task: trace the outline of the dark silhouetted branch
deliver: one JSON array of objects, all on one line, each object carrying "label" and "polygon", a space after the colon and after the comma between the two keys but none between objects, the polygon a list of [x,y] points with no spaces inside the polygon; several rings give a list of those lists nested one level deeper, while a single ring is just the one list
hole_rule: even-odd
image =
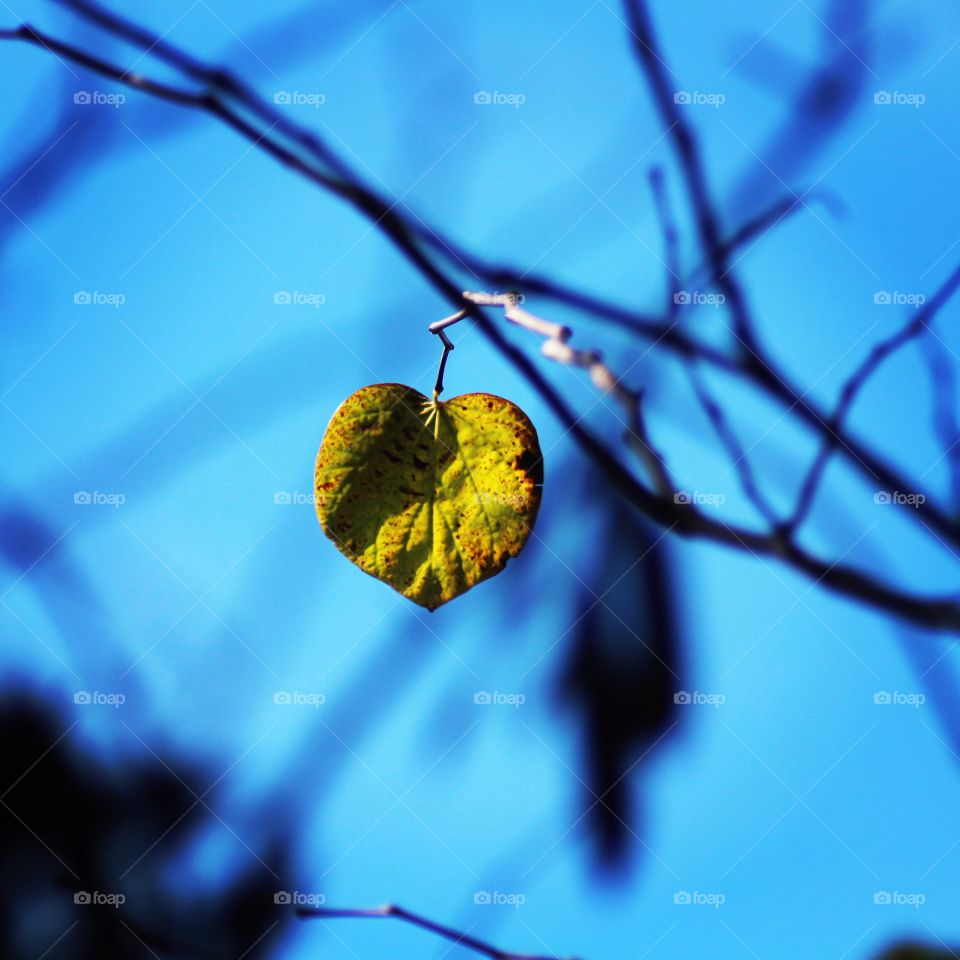
[{"label": "dark silhouetted branch", "polygon": [[[808,515],[824,472],[833,453],[844,442],[842,430],[853,403],[870,378],[887,358],[920,336],[960,285],[960,267],[958,267],[929,301],[897,332],[876,345],[843,385],[836,408],[828,423],[829,432],[803,481],[794,514],[788,524],[788,529],[796,529]],[[911,493],[923,492],[909,487],[893,487]],[[955,519],[951,525],[956,530],[958,525]]]},{"label": "dark silhouetted branch", "polygon": [[960,519],[960,420],[957,413],[960,408],[960,393],[958,389],[956,368],[949,355],[950,351],[936,333],[928,327],[926,336],[921,340],[930,375],[933,410],[933,427],[943,446],[943,457],[947,462],[950,480],[951,502],[955,515]]},{"label": "dark silhouetted branch", "polygon": [[491,960],[558,960],[554,957],[515,953],[502,950],[467,934],[442,925],[394,905],[386,905],[381,907],[353,909],[315,908],[298,908],[296,912],[301,918],[330,919],[379,919],[394,918],[404,921],[487,957]]}]

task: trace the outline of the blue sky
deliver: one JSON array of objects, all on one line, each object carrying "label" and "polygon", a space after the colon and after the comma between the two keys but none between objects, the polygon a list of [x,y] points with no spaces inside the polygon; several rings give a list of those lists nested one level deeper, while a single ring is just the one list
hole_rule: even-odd
[{"label": "blue sky", "polygon": [[[635,866],[617,881],[596,875],[583,814],[579,718],[556,695],[584,588],[605,549],[602,503],[570,438],[528,384],[474,330],[458,326],[446,381],[449,395],[481,390],[509,397],[530,415],[540,434],[547,474],[537,535],[508,572],[430,616],[350,566],[321,534],[309,502],[314,457],[330,413],[355,388],[385,380],[431,389],[438,352],[426,326],[450,311],[369,223],[212,121],[126,91],[123,104],[73,103],[77,91],[108,95],[119,89],[24,45],[4,44],[0,61],[10,106],[3,119],[3,430],[5,500],[37,515],[58,536],[56,555],[25,576],[4,568],[0,669],[8,688],[30,686],[61,706],[78,743],[119,765],[148,747],[222,777],[210,826],[170,860],[172,889],[210,888],[256,861],[277,821],[290,830],[296,872],[276,883],[346,906],[396,902],[515,950],[583,957],[868,957],[895,936],[960,941],[953,899],[960,863],[956,735],[949,722],[957,659],[946,643],[839,599],[775,564],[694,542],[671,545],[685,659],[679,689],[723,695],[722,706],[690,704],[639,777]],[[148,26],[244,75],[268,99],[289,92],[288,116],[318,133],[381,190],[486,259],[547,275],[638,309],[658,310],[664,289],[661,241],[647,175],[663,165],[689,270],[697,257],[677,170],[628,45],[621,8],[609,3],[488,4],[464,10],[436,3],[218,5],[180,0],[151,5]],[[872,343],[898,328],[912,306],[875,303],[876,293],[930,294],[955,266],[960,130],[955,100],[960,20],[949,4],[821,4],[759,0],[730,7],[656,4],[654,13],[677,89],[724,101],[687,104],[725,220],[731,226],[776,198],[813,187],[809,205],[766,236],[737,263],[771,353],[825,406]],[[588,317],[530,300],[527,308],[574,326],[576,344],[597,347],[648,390],[653,435],[692,489],[724,494],[723,519],[749,519],[749,508],[675,367]],[[811,518],[807,542],[919,589],[956,591],[955,558],[873,497],[875,490],[838,468]],[[920,352],[895,358],[860,399],[851,422],[873,445],[944,494],[948,483]],[[738,430],[784,509],[816,445],[768,402],[730,388]],[[293,924],[278,956],[443,956],[448,947],[397,923]],[[781,141],[808,72],[825,60],[857,79],[843,122],[828,130],[811,122],[801,148]],[[594,429],[615,443],[622,430],[611,404],[579,373],[538,359],[541,369]],[[6,12],[3,23],[25,19],[128,64],[138,57],[46,4]],[[690,312],[691,330],[722,343],[722,317],[709,305]],[[73,704],[76,690],[124,693],[120,709]],[[521,708],[473,703],[478,689],[524,694]],[[276,705],[277,690],[323,694],[320,707]],[[926,695],[923,705],[874,703],[878,690]],[[954,305],[941,314],[943,342],[960,350]],[[522,905],[474,904],[479,890],[522,896]],[[874,902],[884,891],[923,897],[922,905]],[[722,905],[674,902],[682,892],[723,898]],[[122,504],[74,502],[84,492],[124,498]],[[537,340],[511,328],[509,337],[536,357]],[[313,301],[276,304],[284,290]],[[480,91],[514,100],[476,104]]]}]

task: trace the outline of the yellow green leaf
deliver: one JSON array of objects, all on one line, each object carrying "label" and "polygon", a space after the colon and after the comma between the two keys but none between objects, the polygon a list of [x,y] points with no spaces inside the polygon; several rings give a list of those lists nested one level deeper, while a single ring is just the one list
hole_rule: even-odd
[{"label": "yellow green leaf", "polygon": [[316,508],[323,531],[354,564],[431,611],[498,573],[521,551],[533,528],[540,501],[543,465],[535,429],[525,414],[510,401],[486,393],[468,394],[435,405],[416,390],[399,384],[377,384],[360,389],[341,404],[327,428],[316,462]]}]

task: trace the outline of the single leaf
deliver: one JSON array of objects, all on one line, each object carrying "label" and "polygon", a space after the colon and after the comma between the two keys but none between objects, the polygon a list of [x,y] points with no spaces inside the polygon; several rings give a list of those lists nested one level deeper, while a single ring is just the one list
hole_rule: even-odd
[{"label": "single leaf", "polygon": [[439,403],[433,419],[431,402],[416,390],[399,384],[377,384],[360,389],[341,404],[327,428],[316,462],[316,508],[323,531],[353,563],[431,611],[499,572],[522,549],[534,525],[540,501],[543,465],[535,429],[525,414],[510,401],[486,393],[468,394]]}]

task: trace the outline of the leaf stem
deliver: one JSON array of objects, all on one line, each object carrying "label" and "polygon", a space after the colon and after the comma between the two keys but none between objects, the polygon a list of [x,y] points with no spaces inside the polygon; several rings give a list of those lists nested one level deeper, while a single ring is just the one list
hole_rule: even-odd
[{"label": "leaf stem", "polygon": [[436,381],[433,393],[433,398],[435,404],[444,388],[443,379],[449,353],[455,348],[453,343],[448,337],[442,328],[432,332],[439,336],[443,345],[443,350],[439,364]]}]

